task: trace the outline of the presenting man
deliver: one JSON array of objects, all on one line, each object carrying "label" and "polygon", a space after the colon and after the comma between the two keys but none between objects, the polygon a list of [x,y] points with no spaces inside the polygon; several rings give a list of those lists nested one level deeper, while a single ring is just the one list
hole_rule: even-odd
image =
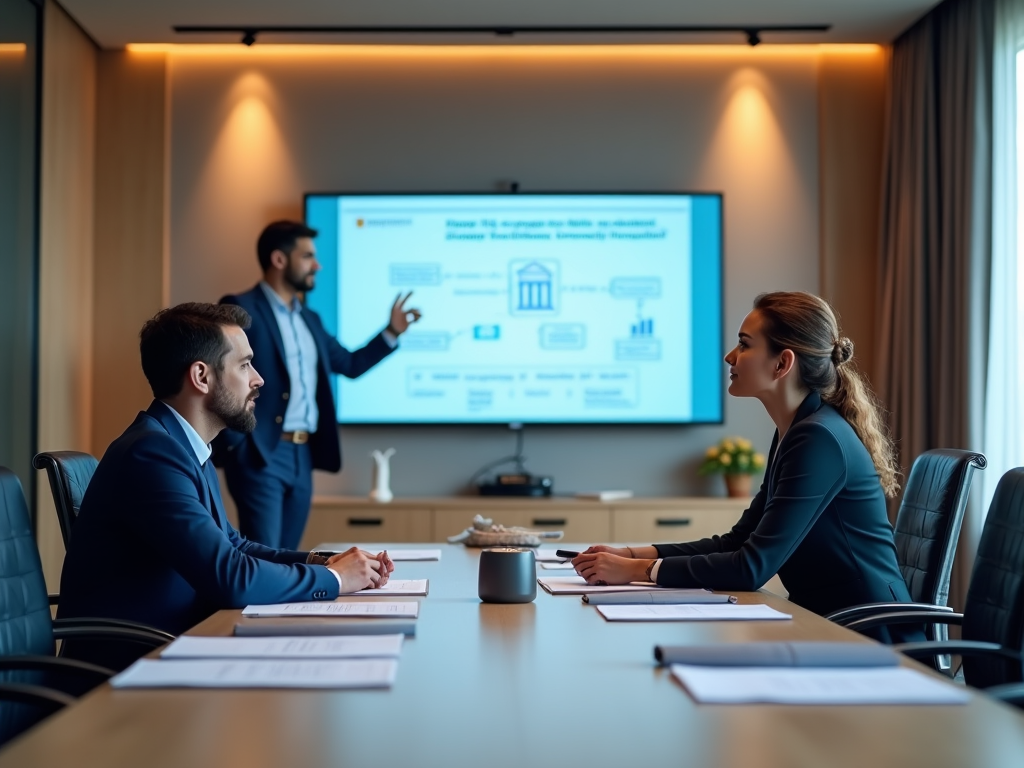
[{"label": "presenting man", "polygon": [[[143,326],[140,343],[142,366],[156,399],[106,451],[86,491],[62,572],[59,618],[102,617],[137,621],[178,634],[220,609],[296,601],[332,600],[342,593],[384,585],[393,567],[385,552],[375,557],[354,548],[334,556],[269,548],[242,538],[226,519],[208,444],[227,426],[245,435],[255,427],[254,405],[263,381],[252,365],[253,354],[244,332],[250,319],[240,307],[205,304],[185,304],[161,311]],[[121,650],[92,640],[69,642],[65,654],[118,668],[142,651],[141,646]]]},{"label": "presenting man", "polygon": [[224,466],[228,487],[237,507],[241,532],[248,538],[271,547],[296,548],[301,540],[311,504],[313,468],[337,473],[342,465],[333,393],[327,376],[330,372],[356,379],[396,349],[398,336],[421,317],[419,310],[404,307],[411,294],[395,298],[388,327],[362,348],[351,353],[326,332],[318,315],[305,307],[298,295],[313,290],[319,265],[312,239],[318,232],[297,222],[279,221],[266,226],[257,241],[257,252],[264,279],[247,293],[222,297],[221,303],[241,305],[253,318],[248,336],[266,383],[256,407],[257,428],[247,436],[237,431],[226,431],[216,444],[217,464]]}]

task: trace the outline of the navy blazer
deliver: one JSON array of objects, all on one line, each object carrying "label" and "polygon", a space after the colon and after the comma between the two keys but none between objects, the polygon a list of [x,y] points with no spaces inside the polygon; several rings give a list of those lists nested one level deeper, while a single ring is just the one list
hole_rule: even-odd
[{"label": "navy blazer", "polygon": [[[266,382],[255,402],[256,430],[249,436],[225,429],[214,443],[215,461],[220,466],[232,455],[250,466],[259,467],[266,466],[267,458],[279,442],[291,388],[280,330],[273,309],[262,288],[258,285],[245,293],[224,296],[219,303],[239,305],[252,316],[252,324],[246,333],[254,354],[253,365]],[[361,349],[351,353],[326,331],[318,314],[303,306],[301,314],[316,343],[318,355],[318,372],[316,401],[319,413],[317,429],[310,439],[312,464],[315,469],[336,472],[341,469],[341,455],[334,397],[328,373],[340,374],[350,378],[357,378],[394,351],[380,333]]]},{"label": "navy blazer", "polygon": [[888,519],[884,494],[869,453],[849,423],[830,405],[824,403],[816,392],[805,398],[781,444],[776,431],[760,491],[734,527],[727,534],[689,543],[655,545],[663,561],[658,574],[659,585],[746,591],[760,589],[777,571],[792,602],[820,614],[868,602],[912,601],[898,565],[892,527]]},{"label": "navy blazer", "polygon": [[326,567],[304,564],[308,553],[273,549],[245,539],[227,522],[216,476],[209,461],[201,467],[182,427],[168,407],[157,400],[107,449],[86,491],[63,568],[58,613],[59,618],[98,617],[134,620],[178,634],[221,609],[282,602],[333,599],[339,595],[338,581]]}]

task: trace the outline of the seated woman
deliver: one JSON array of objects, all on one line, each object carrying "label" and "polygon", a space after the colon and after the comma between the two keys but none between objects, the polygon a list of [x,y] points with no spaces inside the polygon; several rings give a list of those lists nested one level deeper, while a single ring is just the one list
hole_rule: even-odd
[{"label": "seated woman", "polygon": [[[576,571],[590,583],[618,584],[649,580],[665,586],[747,591],[759,589],[778,571],[792,602],[820,614],[863,603],[912,600],[900,571],[884,498],[897,493],[897,462],[877,404],[852,364],[853,342],[842,336],[829,303],[811,294],[778,292],[760,295],[741,325],[737,346],[725,358],[730,374],[729,394],[760,399],[777,428],[760,490],[731,532],[689,543],[619,548],[594,545],[573,560]],[[901,628],[898,639],[918,638],[917,629]]]}]

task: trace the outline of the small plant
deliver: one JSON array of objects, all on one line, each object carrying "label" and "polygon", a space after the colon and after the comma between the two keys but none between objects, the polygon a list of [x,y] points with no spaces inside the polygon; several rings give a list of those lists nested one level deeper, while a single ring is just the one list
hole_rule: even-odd
[{"label": "small plant", "polygon": [[739,437],[722,439],[718,444],[707,449],[704,460],[698,471],[702,475],[721,473],[728,475],[751,475],[762,470],[765,465],[765,458],[763,454],[755,452],[753,445],[749,440]]}]

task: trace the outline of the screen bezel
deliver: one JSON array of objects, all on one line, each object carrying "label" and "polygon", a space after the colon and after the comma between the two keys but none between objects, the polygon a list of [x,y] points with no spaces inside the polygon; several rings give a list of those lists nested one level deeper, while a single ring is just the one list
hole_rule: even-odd
[{"label": "screen bezel", "polygon": [[[659,197],[701,196],[718,198],[720,215],[718,236],[720,256],[718,263],[719,306],[718,333],[719,357],[725,357],[725,265],[726,253],[724,193],[717,191],[602,191],[426,191],[373,191],[367,192],[345,191],[316,191],[303,193],[303,220],[307,216],[310,197],[377,197],[402,196],[427,198],[432,197],[476,196],[481,197],[543,197],[547,196],[620,197],[638,196]],[[505,425],[541,426],[620,427],[652,426],[658,427],[719,426],[725,424],[725,376],[718,390],[718,420],[690,420],[582,421],[483,419],[460,421],[371,421],[346,422],[338,420],[339,380],[336,374],[330,384],[335,400],[335,419],[337,424],[346,428],[377,427],[441,427]]]}]

